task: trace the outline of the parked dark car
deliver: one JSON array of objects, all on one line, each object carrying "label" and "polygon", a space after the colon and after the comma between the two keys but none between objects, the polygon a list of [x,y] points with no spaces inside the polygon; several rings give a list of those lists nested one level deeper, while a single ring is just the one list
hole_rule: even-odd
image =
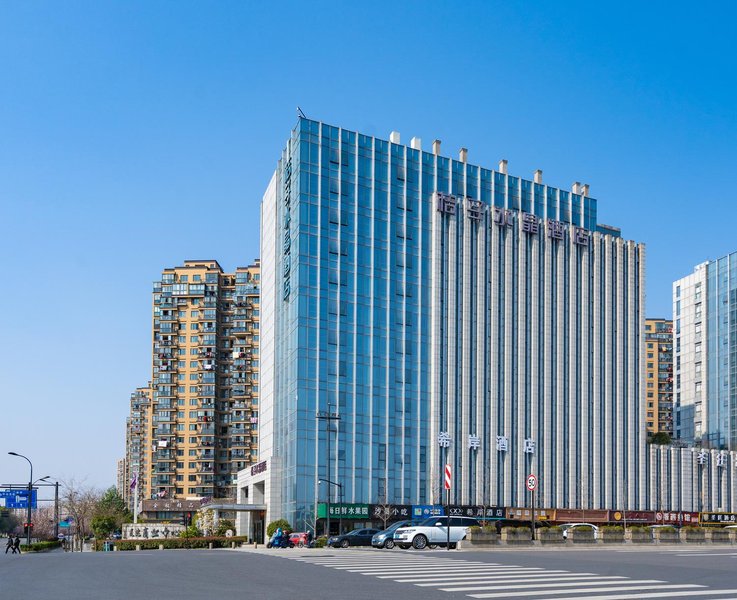
[{"label": "parked dark car", "polygon": [[346,534],[330,537],[327,542],[328,546],[345,548],[351,546],[370,546],[372,538],[380,530],[376,529],[356,529]]},{"label": "parked dark car", "polygon": [[373,547],[390,549],[394,548],[394,544],[393,537],[394,531],[400,527],[410,526],[413,522],[409,520],[399,521],[390,525],[387,529],[380,531],[373,536],[371,543]]}]

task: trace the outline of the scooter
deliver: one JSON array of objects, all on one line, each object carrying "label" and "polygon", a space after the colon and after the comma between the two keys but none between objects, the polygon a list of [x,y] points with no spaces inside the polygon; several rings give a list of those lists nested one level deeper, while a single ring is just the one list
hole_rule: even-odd
[{"label": "scooter", "polygon": [[294,546],[293,542],[290,541],[288,535],[281,531],[281,529],[277,529],[267,544],[267,548],[293,548]]}]

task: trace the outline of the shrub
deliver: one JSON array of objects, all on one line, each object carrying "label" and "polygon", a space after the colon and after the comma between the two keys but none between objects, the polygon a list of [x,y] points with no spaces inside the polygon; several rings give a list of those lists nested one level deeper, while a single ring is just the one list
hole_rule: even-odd
[{"label": "shrub", "polygon": [[628,530],[635,533],[643,533],[648,532],[648,528],[644,526],[640,525],[635,525],[627,527]]},{"label": "shrub", "polygon": [[235,532],[235,525],[233,521],[227,519],[223,519],[219,521],[218,526],[215,532],[215,536],[224,536],[229,529]]},{"label": "shrub", "polygon": [[682,530],[688,533],[698,533],[703,532],[703,529],[699,527],[690,525],[688,526],[683,526]]},{"label": "shrub", "polygon": [[571,527],[571,531],[579,532],[583,532],[590,533],[594,531],[593,527],[589,525],[582,525],[584,526],[580,526],[572,528]]},{"label": "shrub", "polygon": [[553,532],[561,532],[562,528],[559,526],[545,526],[541,528],[539,528],[540,531]]},{"label": "shrub", "polygon": [[277,528],[281,528],[285,532],[290,532],[292,529],[290,523],[285,519],[279,519],[268,524],[267,529],[267,535],[269,538],[273,535]]},{"label": "shrub", "polygon": [[321,536],[315,539],[315,547],[318,548],[322,548],[326,546],[327,542],[327,536]]},{"label": "shrub", "polygon": [[467,533],[479,533],[482,531],[482,527],[478,526],[470,526],[467,531],[469,532]]},{"label": "shrub", "polygon": [[27,544],[21,545],[21,550],[25,552],[41,552],[48,551],[55,548],[61,547],[61,541],[42,541],[33,543],[29,547]]},{"label": "shrub", "polygon": [[663,527],[659,527],[654,529],[653,531],[657,531],[667,533],[672,533],[676,531],[675,527],[670,526],[667,526]]},{"label": "shrub", "polygon": [[[214,548],[225,548],[229,547],[233,541],[237,544],[248,542],[247,536],[234,536],[232,537],[201,537],[185,539],[186,538],[172,538],[157,540],[121,540],[114,542],[114,546],[120,551],[126,551],[135,550],[136,546],[140,546],[142,550],[158,549],[161,544],[166,549],[187,549],[208,548],[211,542]],[[100,540],[95,543],[95,549],[99,551],[103,548],[104,541]]]},{"label": "shrub", "polygon": [[622,533],[624,530],[623,526],[615,525],[606,525],[601,527],[601,530],[605,532],[620,533]]}]

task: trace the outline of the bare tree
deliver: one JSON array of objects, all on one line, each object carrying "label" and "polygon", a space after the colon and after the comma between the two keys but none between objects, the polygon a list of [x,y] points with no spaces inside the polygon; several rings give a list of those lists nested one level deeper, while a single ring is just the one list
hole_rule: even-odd
[{"label": "bare tree", "polygon": [[84,538],[91,534],[91,522],[102,495],[99,490],[85,485],[72,479],[62,484],[62,494],[61,499],[62,509],[72,521],[74,535],[72,549],[76,546],[81,552],[83,548]]},{"label": "bare tree", "polygon": [[52,506],[44,506],[33,511],[33,536],[41,540],[48,540],[55,539],[55,508]]}]

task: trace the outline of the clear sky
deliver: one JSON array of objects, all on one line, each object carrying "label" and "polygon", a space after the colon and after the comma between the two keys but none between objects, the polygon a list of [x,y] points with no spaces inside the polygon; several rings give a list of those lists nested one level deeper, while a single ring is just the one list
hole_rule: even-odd
[{"label": "clear sky", "polygon": [[27,481],[27,463],[5,452],[28,454],[36,476],[73,477],[98,487],[115,483],[115,460],[124,454],[124,425],[130,392],[150,378],[151,330],[151,285],[163,269],[193,258],[215,258],[227,269],[247,264],[258,255],[258,204],[301,106],[308,117],[386,138],[391,130],[422,138],[425,149],[439,137],[448,156],[467,146],[470,162],[491,167],[508,158],[510,173],[529,178],[540,167],[548,184],[568,188],[573,181],[588,183],[599,202],[599,221],[621,227],[624,237],[647,243],[647,315],[671,316],[671,281],[691,272],[696,264],[737,250],[734,173],[737,162],[737,10],[734,2],[408,2],[318,2],[52,1],[0,0],[0,249],[7,268],[0,284],[1,424],[0,483]]}]

